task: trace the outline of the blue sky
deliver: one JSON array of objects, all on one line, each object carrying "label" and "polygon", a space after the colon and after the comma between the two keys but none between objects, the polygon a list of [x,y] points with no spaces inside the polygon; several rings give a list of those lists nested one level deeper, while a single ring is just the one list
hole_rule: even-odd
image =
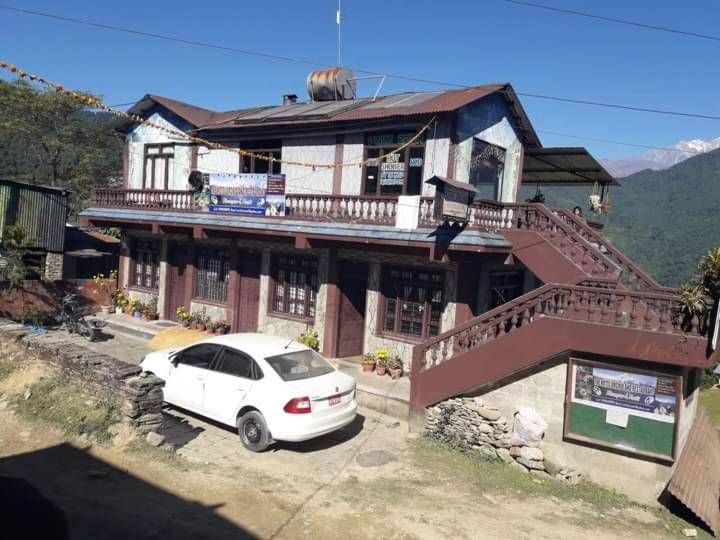
[{"label": "blue sky", "polygon": [[[619,25],[505,3],[500,0],[343,0],[343,63],[353,67],[470,85],[510,81],[518,91],[720,116],[719,42]],[[110,104],[136,100],[146,93],[156,93],[217,110],[278,103],[285,92],[306,96],[305,81],[310,66],[187,46],[0,10],[0,57],[73,88],[88,90],[103,95]],[[334,64],[336,60],[335,0],[274,0],[142,1],[104,2],[80,0],[0,0],[2,4],[191,39]],[[548,131],[665,147],[682,139],[720,137],[720,121],[672,117],[544,101],[528,97],[521,99],[545,146],[586,146],[600,158],[640,154],[642,149],[573,139],[542,133]],[[720,34],[720,6],[716,0],[701,0],[682,6],[671,0],[597,1],[537,0],[544,4],[714,35]],[[432,85],[388,79],[382,93],[439,88]],[[360,89],[372,93],[370,82]]]}]

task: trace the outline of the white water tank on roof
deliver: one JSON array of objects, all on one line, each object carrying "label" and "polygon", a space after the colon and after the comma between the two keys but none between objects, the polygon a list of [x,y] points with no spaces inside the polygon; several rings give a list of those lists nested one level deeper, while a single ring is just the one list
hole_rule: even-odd
[{"label": "white water tank on roof", "polygon": [[329,69],[316,71],[310,73],[307,78],[307,86],[310,99],[314,101],[332,101],[347,100],[355,98],[356,92],[356,81],[351,80],[354,76],[352,71],[346,68],[337,67]]}]

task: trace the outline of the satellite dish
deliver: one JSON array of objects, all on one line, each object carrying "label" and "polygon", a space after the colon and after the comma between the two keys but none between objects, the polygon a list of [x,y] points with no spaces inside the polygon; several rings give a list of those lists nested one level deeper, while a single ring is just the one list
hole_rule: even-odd
[{"label": "satellite dish", "polygon": [[189,175],[188,179],[188,183],[190,184],[194,191],[202,191],[204,187],[204,183],[203,174],[197,170],[193,170]]}]

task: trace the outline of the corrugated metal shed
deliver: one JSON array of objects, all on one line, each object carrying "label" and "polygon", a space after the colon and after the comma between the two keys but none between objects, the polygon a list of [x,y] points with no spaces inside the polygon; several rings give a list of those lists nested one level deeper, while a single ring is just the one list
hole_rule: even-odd
[{"label": "corrugated metal shed", "polygon": [[0,179],[0,242],[2,241],[6,228],[15,225],[22,227],[26,234],[26,242],[28,247],[55,252],[62,252],[64,248],[65,226],[67,215],[68,199],[69,191],[63,189],[46,187]]},{"label": "corrugated metal shed", "polygon": [[698,413],[667,490],[707,525],[717,537],[720,532],[720,435],[701,406]]}]

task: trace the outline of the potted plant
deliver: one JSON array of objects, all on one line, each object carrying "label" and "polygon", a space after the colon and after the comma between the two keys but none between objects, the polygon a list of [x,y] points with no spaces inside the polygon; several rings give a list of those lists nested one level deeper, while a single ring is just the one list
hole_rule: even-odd
[{"label": "potted plant", "polygon": [[225,321],[220,321],[216,323],[215,334],[218,335],[223,335],[228,333],[230,329],[230,324]]},{"label": "potted plant", "polygon": [[298,337],[297,341],[307,346],[315,351],[319,351],[319,335],[314,329],[310,329],[303,333]]},{"label": "potted plant", "polygon": [[190,314],[184,306],[176,308],[176,313],[177,319],[185,328],[189,327],[191,323],[190,318]]},{"label": "potted plant", "polygon": [[119,289],[114,292],[112,296],[112,301],[114,308],[116,314],[122,314],[128,303],[129,299],[127,293],[123,289]]},{"label": "potted plant", "polygon": [[376,365],[376,359],[372,353],[367,353],[362,355],[362,372],[371,372],[375,369]]},{"label": "potted plant", "polygon": [[395,354],[392,358],[388,360],[387,365],[388,370],[392,379],[397,379],[401,377],[403,372],[403,364],[401,359],[399,355]]},{"label": "potted plant", "polygon": [[147,305],[145,305],[143,312],[143,319],[147,321],[153,321],[158,319],[159,315],[157,307],[158,303],[158,296],[152,295]]},{"label": "potted plant", "polygon": [[389,359],[390,355],[386,348],[382,348],[377,350],[375,354],[376,362],[376,366],[375,371],[377,375],[385,376],[387,369],[387,363]]},{"label": "potted plant", "polygon": [[132,298],[129,302],[129,311],[132,316],[138,318],[141,316],[142,309],[143,307],[141,302],[136,298]]},{"label": "potted plant", "polygon": [[206,327],[209,322],[209,318],[206,313],[206,309],[204,306],[201,311],[198,315],[196,320],[197,322],[196,329],[200,331],[205,331]]},{"label": "potted plant", "polygon": [[106,315],[109,314],[112,307],[112,303],[114,291],[117,285],[117,271],[113,269],[107,277],[101,273],[93,276],[93,280],[96,286],[94,292],[101,295],[102,301],[106,301],[106,303],[100,305],[102,313]]},{"label": "potted plant", "polygon": [[213,321],[209,321],[206,325],[206,330],[207,334],[214,334],[216,330],[218,327],[218,323]]}]

